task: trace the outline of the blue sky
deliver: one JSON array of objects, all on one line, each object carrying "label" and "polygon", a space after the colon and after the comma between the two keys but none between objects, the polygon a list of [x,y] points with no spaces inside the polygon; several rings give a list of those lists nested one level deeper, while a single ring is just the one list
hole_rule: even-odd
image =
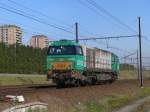
[{"label": "blue sky", "polygon": [[[8,8],[8,7],[23,11],[23,14],[32,16],[50,24],[61,26],[66,29],[73,32],[75,28],[73,23],[78,22],[79,24],[79,34],[88,37],[112,36],[125,35],[135,35],[136,32],[131,31],[118,23],[104,13],[95,9],[94,10],[98,11],[99,15],[82,4],[80,3],[82,2],[89,6],[94,8],[84,0],[10,0],[16,2],[21,5],[20,6],[13,3],[8,0],[0,0],[0,7],[4,7]],[[149,13],[150,9],[150,0],[93,0],[98,4],[104,8],[114,16],[116,17],[136,31],[138,31],[138,26],[137,24],[138,20],[138,16],[141,16],[142,24],[142,32],[144,36],[146,36],[150,39],[150,31],[149,33],[150,21],[149,23],[150,17]],[[43,34],[47,35],[51,39],[65,39],[63,38],[72,39],[76,38],[74,34],[70,34],[58,29],[40,23],[13,13],[0,9],[0,24],[15,24],[19,26],[24,29],[23,40],[24,44],[28,44],[31,36],[35,34]],[[92,42],[94,41],[86,42],[81,42],[82,44],[86,44],[94,46],[108,50],[116,53],[120,56],[123,56],[133,52],[137,49],[137,42],[138,42],[136,38],[127,39],[99,40],[99,42]],[[150,55],[149,51],[150,43],[143,38],[143,43],[142,47],[144,56],[148,56]],[[50,17],[46,17],[21,6],[23,5],[29,8],[38,11]],[[107,46],[118,48],[118,50],[107,48]]]}]

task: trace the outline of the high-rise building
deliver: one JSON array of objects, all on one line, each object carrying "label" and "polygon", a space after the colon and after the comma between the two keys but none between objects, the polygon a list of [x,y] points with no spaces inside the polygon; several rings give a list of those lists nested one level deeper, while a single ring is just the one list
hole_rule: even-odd
[{"label": "high-rise building", "polygon": [[4,25],[0,26],[0,42],[4,43],[8,45],[12,45],[17,43],[18,44],[22,44],[22,29],[19,27],[15,25]]},{"label": "high-rise building", "polygon": [[34,48],[41,48],[42,49],[48,47],[48,40],[47,36],[43,35],[34,35],[36,36],[32,36],[30,42],[30,46]]}]

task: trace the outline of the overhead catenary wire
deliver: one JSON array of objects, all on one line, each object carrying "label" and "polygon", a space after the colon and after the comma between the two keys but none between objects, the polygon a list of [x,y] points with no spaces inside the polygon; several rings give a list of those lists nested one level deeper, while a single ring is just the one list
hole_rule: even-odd
[{"label": "overhead catenary wire", "polygon": [[134,52],[125,56],[119,59],[125,59],[133,55],[137,54],[137,52],[138,51]]},{"label": "overhead catenary wire", "polygon": [[116,50],[121,52],[130,53],[132,53],[127,50],[119,48],[112,46],[108,46],[107,48]]},{"label": "overhead catenary wire", "polygon": [[[128,60],[132,59],[136,60],[138,58],[136,57],[130,57],[132,58],[127,57],[123,57],[119,59],[128,59]],[[150,57],[141,57],[144,59],[150,59]]]},{"label": "overhead catenary wire", "polygon": [[97,10],[92,7],[91,7],[81,0],[78,0],[79,3],[90,10],[96,14],[104,20],[105,20],[111,24],[112,24],[116,27],[118,28],[118,27],[122,29],[123,28],[119,25],[115,23],[110,21],[107,17],[102,14]]},{"label": "overhead catenary wire", "polygon": [[0,6],[0,8],[9,12],[22,16],[26,18],[31,19],[42,24],[52,27],[56,29],[58,29],[71,34],[74,34],[74,32],[70,31],[60,27],[54,25],[41,20],[39,20],[39,19],[32,16],[26,15],[20,12],[10,9]]},{"label": "overhead catenary wire", "polygon": [[[120,39],[129,38],[133,38],[134,36],[134,38],[138,36],[139,35],[129,35],[125,36],[118,36],[104,37],[94,37],[88,38],[78,39],[84,41],[93,40],[97,42],[98,43],[100,43],[96,40],[103,40],[114,39],[118,39],[122,38]],[[118,48],[111,46],[108,45],[108,41],[106,44],[106,45],[108,49],[114,49],[122,52],[126,52],[131,53],[131,52]],[[73,41],[73,40],[72,39],[72,41]]]},{"label": "overhead catenary wire", "polygon": [[106,37],[94,37],[88,38],[78,39],[81,40],[97,40],[100,39],[98,40],[103,39],[114,39],[114,38],[118,39],[123,38],[128,38],[137,37],[139,35],[129,35],[125,36],[112,36],[108,37],[110,36]]},{"label": "overhead catenary wire", "polygon": [[86,0],[86,1],[97,9],[99,9],[97,10],[105,14],[111,18],[115,21],[129,30],[133,32],[137,32],[137,31],[133,29],[129,26],[123,22],[118,18],[112,14],[100,5],[95,2],[96,1],[90,0]]},{"label": "overhead catenary wire", "polygon": [[24,5],[14,1],[15,0],[8,0],[9,2],[15,5],[30,11],[38,14],[42,16],[47,18],[49,21],[49,19],[53,21],[57,22],[63,25],[64,26],[68,27],[69,28],[72,26],[67,23],[63,21],[59,20],[44,13],[36,10],[34,9],[32,9]]}]

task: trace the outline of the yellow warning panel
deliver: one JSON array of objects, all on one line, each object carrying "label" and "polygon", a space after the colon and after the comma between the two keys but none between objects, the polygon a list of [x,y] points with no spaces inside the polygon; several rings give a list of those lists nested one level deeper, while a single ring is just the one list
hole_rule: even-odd
[{"label": "yellow warning panel", "polygon": [[59,70],[63,70],[70,69],[70,67],[72,63],[70,62],[56,62],[54,63],[53,64],[53,69]]}]

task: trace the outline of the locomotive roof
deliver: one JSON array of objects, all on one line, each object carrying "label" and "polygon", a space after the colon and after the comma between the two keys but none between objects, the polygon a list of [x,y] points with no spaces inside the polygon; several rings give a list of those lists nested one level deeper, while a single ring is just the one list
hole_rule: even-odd
[{"label": "locomotive roof", "polygon": [[51,46],[61,46],[61,45],[65,46],[70,45],[74,45],[79,46],[80,44],[73,41],[67,40],[60,40],[58,41],[52,41],[48,44]]}]

